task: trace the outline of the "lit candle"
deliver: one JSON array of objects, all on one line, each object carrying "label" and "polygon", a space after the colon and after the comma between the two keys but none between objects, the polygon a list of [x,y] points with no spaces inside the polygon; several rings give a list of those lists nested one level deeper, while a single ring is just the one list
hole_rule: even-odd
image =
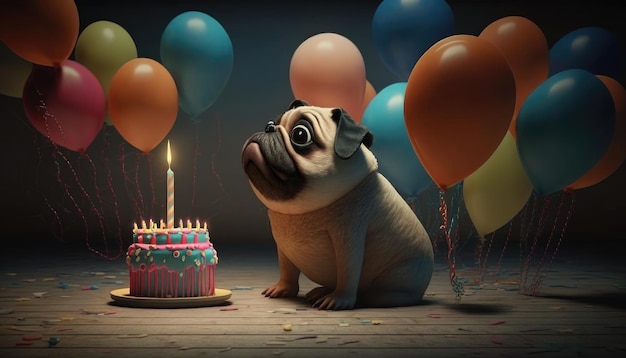
[{"label": "lit candle", "polygon": [[168,228],[174,228],[174,173],[171,169],[171,154],[170,143],[168,139],[167,146],[167,161],[168,165],[167,176],[167,224]]}]

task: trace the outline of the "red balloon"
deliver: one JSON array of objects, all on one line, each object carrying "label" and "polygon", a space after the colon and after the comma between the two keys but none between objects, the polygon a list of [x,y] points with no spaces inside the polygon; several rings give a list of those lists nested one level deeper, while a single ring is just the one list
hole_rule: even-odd
[{"label": "red balloon", "polygon": [[129,61],[120,67],[112,78],[109,90],[109,115],[114,126],[120,134],[127,142],[143,152],[148,153],[158,145],[170,131],[176,121],[178,110],[178,93],[175,81],[166,68],[157,61],[147,58],[137,58]]},{"label": "red balloon", "polygon": [[596,75],[605,85],[609,90],[612,96],[615,107],[615,127],[613,136],[609,147],[605,153],[592,169],[573,183],[567,189],[571,190],[580,189],[594,185],[601,182],[615,172],[622,164],[626,159],[626,89],[617,81],[610,77],[602,75]]},{"label": "red balloon", "polygon": [[516,104],[509,130],[515,138],[516,116],[524,101],[532,91],[547,79],[549,72],[549,64],[550,60],[548,43],[541,29],[533,22],[526,18],[518,16],[508,16],[497,20],[490,24],[480,33],[479,37],[489,41],[499,49],[507,60],[515,77],[516,87]]},{"label": "red balloon", "polygon": [[57,67],[42,66],[36,65],[25,83],[22,98],[23,107],[29,120],[38,131],[58,145],[83,154],[96,137],[103,125],[106,111],[106,101],[103,90],[98,80],[90,71],[80,64],[71,60],[66,60]]},{"label": "red balloon", "polygon": [[68,59],[77,41],[79,30],[79,17],[77,8],[74,0],[20,0],[18,1],[3,1],[0,7],[0,39],[14,52],[19,56],[32,63],[48,66],[57,66]]},{"label": "red balloon", "polygon": [[497,48],[486,40],[470,35],[454,35],[439,41],[429,48],[416,63],[407,83],[404,106],[405,122],[411,143],[423,166],[436,184],[443,190],[459,182],[480,167],[491,155],[502,141],[508,129],[515,106],[516,93],[514,76],[505,58]]}]

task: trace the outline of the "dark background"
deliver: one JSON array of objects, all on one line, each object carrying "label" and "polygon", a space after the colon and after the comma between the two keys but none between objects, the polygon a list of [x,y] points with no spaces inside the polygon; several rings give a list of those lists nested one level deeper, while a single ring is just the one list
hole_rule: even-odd
[{"label": "dark background", "polygon": [[[183,12],[193,10],[205,12],[219,21],[229,34],[234,47],[234,68],[228,84],[213,106],[202,115],[197,125],[181,110],[170,136],[174,157],[172,167],[176,174],[176,218],[208,220],[214,244],[272,244],[266,211],[252,193],[240,165],[240,150],[245,139],[283,111],[292,99],[288,73],[291,56],[300,43],[310,36],[324,32],[336,32],[348,38],[360,49],[366,64],[367,78],[377,91],[399,80],[382,64],[372,41],[371,20],[380,0],[353,1],[107,1],[77,0],[81,30],[98,19],[116,22],[129,32],[136,44],[139,56],[159,60],[160,36],[171,19]],[[3,198],[1,202],[5,245],[23,241],[90,247],[112,253],[130,243],[132,223],[141,219],[165,219],[166,141],[162,143],[146,157],[125,142],[113,127],[106,126],[83,156],[64,150],[56,154],[46,139],[33,129],[24,114],[20,99],[0,95],[0,134],[3,145],[1,154]],[[583,26],[600,26],[614,32],[621,40],[621,64],[626,43],[622,26],[626,8],[623,1],[467,1],[449,0],[455,16],[456,32],[477,35],[490,23],[504,16],[519,15],[534,21],[544,32],[550,46],[567,33]],[[624,164],[616,173],[598,185],[575,192],[575,202],[558,209],[558,195],[549,205],[540,198],[532,204],[550,214],[547,227],[556,228],[556,237],[567,224],[562,239],[570,245],[590,245],[610,250],[616,248],[623,233],[626,168]],[[434,188],[420,195],[416,210],[430,231],[436,234],[438,223],[438,191]],[[451,214],[457,217],[459,234],[471,244],[476,240],[470,222],[462,208],[455,214],[453,205]],[[519,240],[535,223],[527,216],[514,219],[511,240]],[[508,238],[508,229],[502,228],[495,235]],[[447,198],[457,203],[460,198],[452,191]],[[626,84],[624,73],[617,80]]]}]

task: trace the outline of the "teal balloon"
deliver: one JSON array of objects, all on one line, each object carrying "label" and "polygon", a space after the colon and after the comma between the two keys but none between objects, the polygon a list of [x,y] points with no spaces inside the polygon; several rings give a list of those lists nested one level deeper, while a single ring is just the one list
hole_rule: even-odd
[{"label": "teal balloon", "polygon": [[219,22],[212,17],[204,13],[196,11],[189,11],[180,14],[170,21],[161,36],[160,53],[162,63],[168,70],[176,82],[179,95],[179,104],[182,110],[189,114],[194,120],[202,113],[212,106],[223,91],[230,77],[233,66],[233,47],[229,35]]},{"label": "teal balloon", "polygon": [[432,180],[420,162],[412,146],[406,129],[404,117],[404,101],[407,82],[399,82],[390,85],[381,90],[369,103],[362,116],[361,123],[371,131],[374,137],[374,143],[371,148],[378,161],[380,171],[405,198],[413,198],[434,184]]},{"label": "teal balloon", "polygon": [[455,19],[452,9],[445,0],[382,0],[377,8],[372,19],[372,36],[375,47],[384,65],[402,81],[407,81],[412,70],[419,58],[434,44],[438,41],[454,34],[455,30]]},{"label": "teal balloon", "polygon": [[519,111],[516,123],[516,137],[518,151],[522,166],[537,194],[549,194],[562,190],[585,174],[599,161],[610,145],[615,128],[615,108],[611,94],[603,82],[590,72],[579,69],[569,69],[553,75],[536,88],[525,100]]}]

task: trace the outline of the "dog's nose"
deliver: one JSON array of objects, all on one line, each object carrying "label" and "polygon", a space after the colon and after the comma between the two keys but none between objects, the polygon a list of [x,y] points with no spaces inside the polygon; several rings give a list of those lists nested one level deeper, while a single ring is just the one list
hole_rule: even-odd
[{"label": "dog's nose", "polygon": [[269,121],[266,126],[265,128],[265,132],[268,133],[272,132],[276,132],[276,126],[274,122],[275,121]]}]

